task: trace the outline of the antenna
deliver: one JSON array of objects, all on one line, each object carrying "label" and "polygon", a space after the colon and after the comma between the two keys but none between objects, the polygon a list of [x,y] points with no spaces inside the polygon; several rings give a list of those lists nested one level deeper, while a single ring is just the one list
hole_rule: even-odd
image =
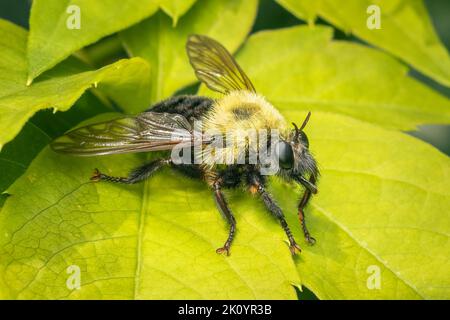
[{"label": "antenna", "polygon": [[[309,111],[300,129],[300,131],[304,129],[304,128],[307,124],[311,115],[311,111],[310,113]],[[295,125],[296,129],[297,131],[297,128]]]},{"label": "antenna", "polygon": [[295,134],[294,139],[296,140],[298,138],[300,131],[297,126],[293,121],[292,124],[294,126],[295,130]]}]

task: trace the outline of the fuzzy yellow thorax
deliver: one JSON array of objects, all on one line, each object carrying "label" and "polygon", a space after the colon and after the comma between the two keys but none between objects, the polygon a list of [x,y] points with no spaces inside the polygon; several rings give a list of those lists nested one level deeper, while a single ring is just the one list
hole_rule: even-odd
[{"label": "fuzzy yellow thorax", "polygon": [[[270,134],[271,130],[278,130],[281,138],[285,138],[288,132],[286,121],[280,113],[262,96],[258,94],[243,90],[233,92],[216,101],[211,109],[203,120],[203,131],[212,134],[220,134],[228,140],[239,142],[231,148],[224,148],[222,151],[227,159],[233,158],[235,161],[244,148],[245,150],[255,142],[251,140],[258,136],[247,135],[250,132],[260,133],[263,128]],[[207,163],[211,158],[211,154],[204,150],[203,155]]]}]

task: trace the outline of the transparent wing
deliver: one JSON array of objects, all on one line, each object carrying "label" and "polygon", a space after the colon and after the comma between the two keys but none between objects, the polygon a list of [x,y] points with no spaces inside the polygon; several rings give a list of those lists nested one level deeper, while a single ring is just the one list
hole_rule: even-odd
[{"label": "transparent wing", "polygon": [[212,90],[225,94],[231,91],[244,89],[255,93],[255,88],[247,76],[231,55],[226,48],[216,41],[208,37],[200,35],[193,35],[188,38],[186,47],[190,62],[195,71],[197,78],[208,86]]},{"label": "transparent wing", "polygon": [[164,150],[169,150],[179,144],[191,144],[194,138],[194,134],[188,121],[183,116],[176,114],[149,112],[145,112],[135,117],[126,117],[105,122],[90,125],[73,130],[61,137],[55,140],[51,145],[52,149],[57,152],[83,156],[105,155],[110,154],[141,152]]}]

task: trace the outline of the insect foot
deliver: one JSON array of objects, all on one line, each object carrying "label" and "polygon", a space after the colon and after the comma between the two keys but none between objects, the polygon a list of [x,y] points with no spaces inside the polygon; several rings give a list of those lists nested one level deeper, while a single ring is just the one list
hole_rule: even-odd
[{"label": "insect foot", "polygon": [[225,256],[230,256],[230,246],[228,245],[226,245],[222,247],[217,249],[216,252],[217,254],[221,254],[225,253],[227,255]]},{"label": "insect foot", "polygon": [[101,180],[102,175],[100,171],[96,168],[95,168],[93,173],[90,179],[92,181],[96,182]]},{"label": "insect foot", "polygon": [[299,245],[294,241],[292,240],[290,243],[290,244],[289,248],[292,255],[296,255],[297,253],[301,253],[301,249]]},{"label": "insect foot", "polygon": [[311,245],[311,246],[315,244],[316,242],[315,238],[312,237],[308,235],[308,236],[305,237],[306,242],[310,245]]}]

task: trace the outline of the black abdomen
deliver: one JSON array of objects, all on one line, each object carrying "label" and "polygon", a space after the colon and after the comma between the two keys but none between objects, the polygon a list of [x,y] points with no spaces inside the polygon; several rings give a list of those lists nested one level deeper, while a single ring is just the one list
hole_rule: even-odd
[{"label": "black abdomen", "polygon": [[214,100],[210,98],[200,96],[190,95],[182,95],[169,98],[155,104],[149,109],[147,111],[157,112],[174,113],[182,115],[191,123],[195,120],[199,120],[204,114],[210,110],[214,102]]},{"label": "black abdomen", "polygon": [[[146,111],[165,113],[179,114],[185,117],[192,125],[195,120],[200,120],[202,116],[210,110],[215,100],[205,97],[190,95],[182,95],[169,98],[155,104]],[[193,178],[202,178],[203,174],[202,168],[198,165],[194,164],[182,164],[172,166],[184,174]]]}]

